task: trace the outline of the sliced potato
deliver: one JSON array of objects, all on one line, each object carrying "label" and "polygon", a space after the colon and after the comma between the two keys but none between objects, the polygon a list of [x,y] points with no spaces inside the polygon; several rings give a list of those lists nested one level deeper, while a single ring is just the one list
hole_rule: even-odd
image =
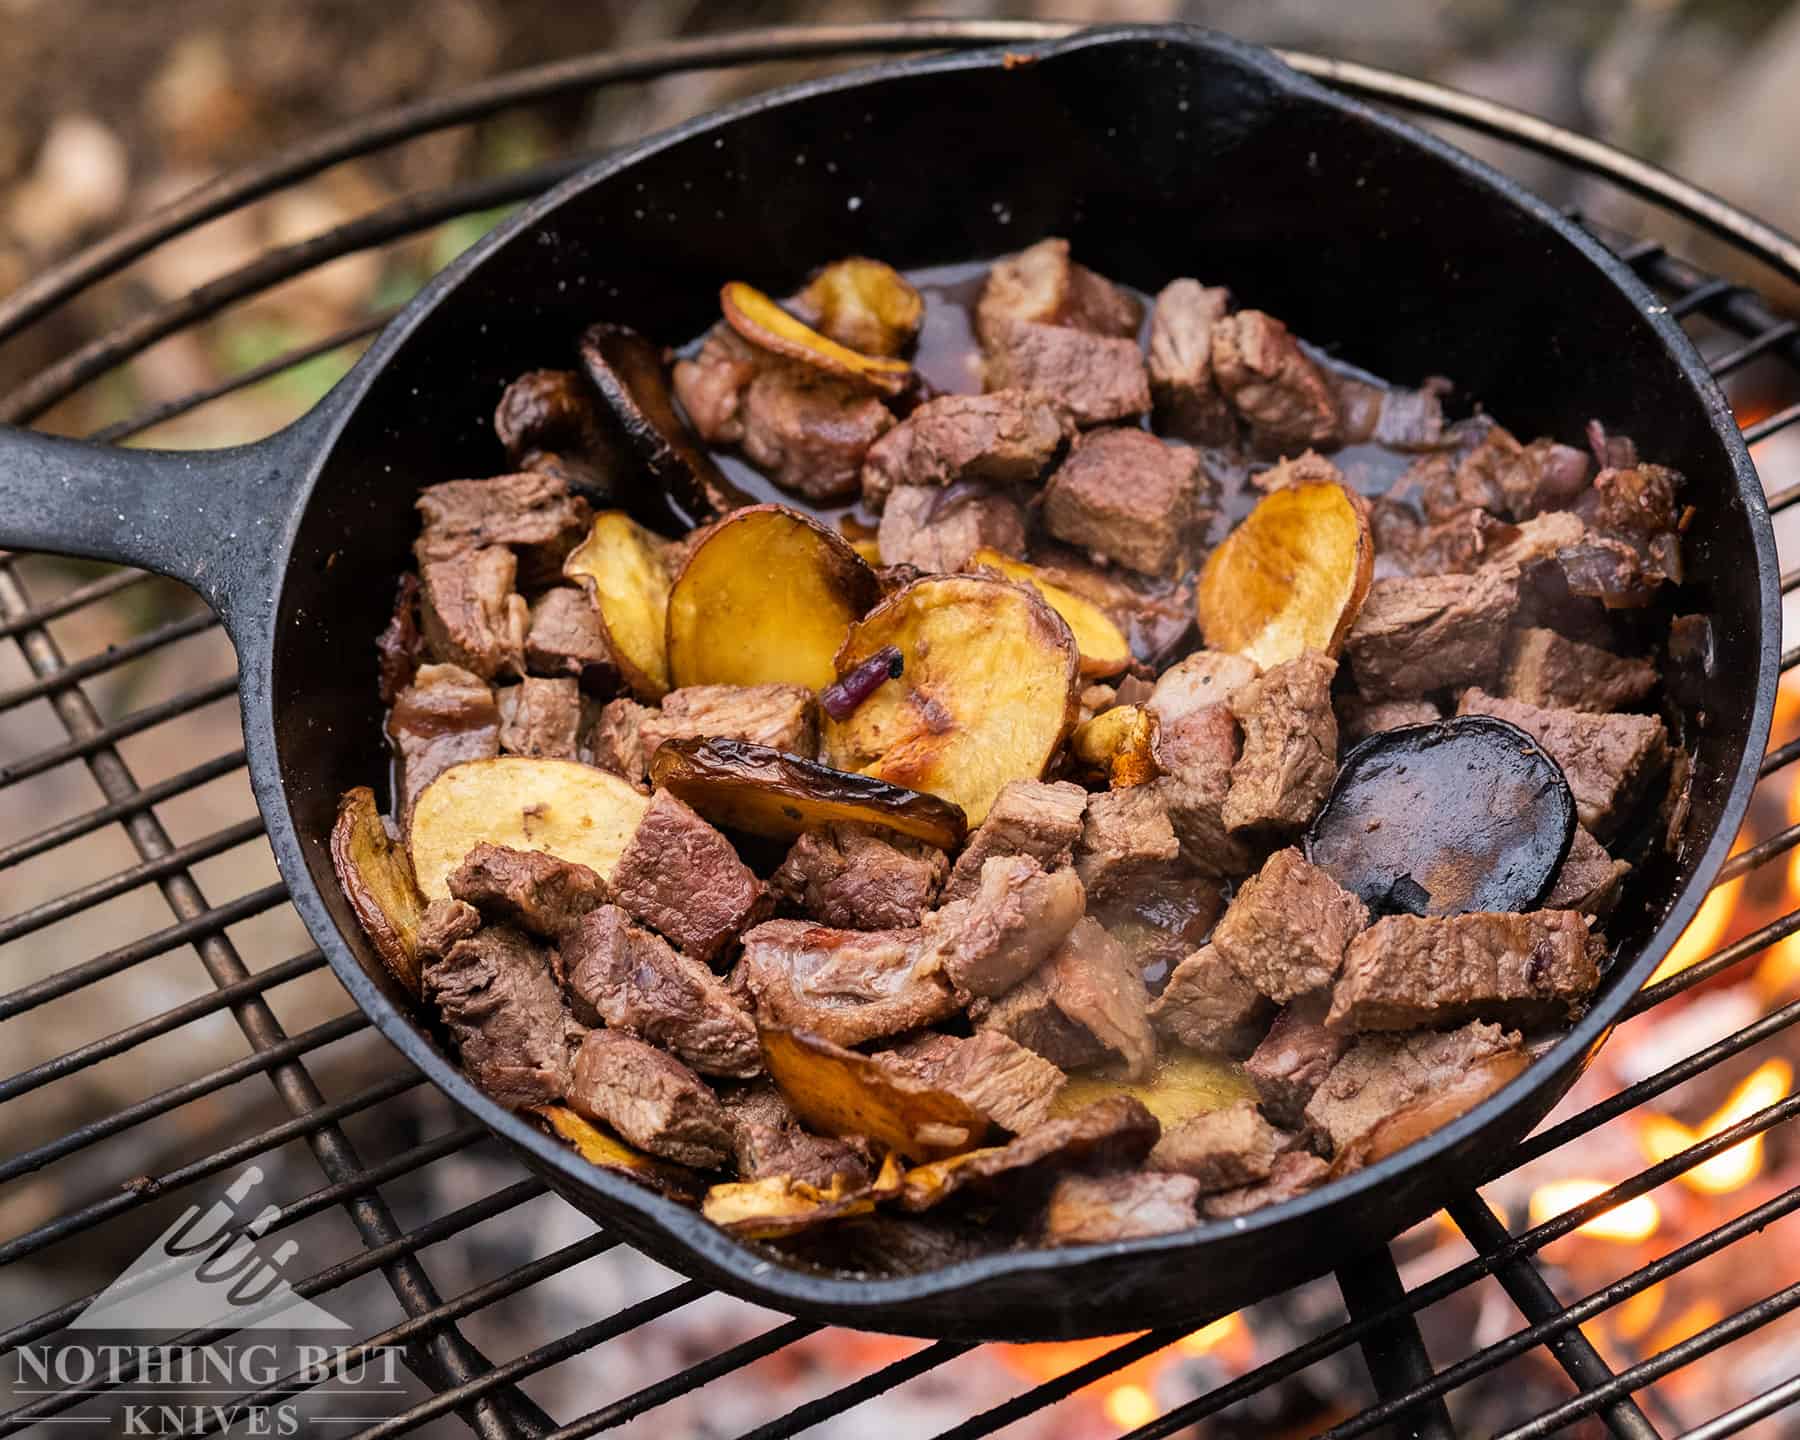
[{"label": "sliced potato", "polygon": [[845,514],[839,518],[839,531],[860,557],[873,568],[879,569],[883,565],[878,544],[878,528],[856,519],[853,515]]},{"label": "sliced potato", "polygon": [[795,298],[796,308],[801,309],[819,331],[855,351],[874,356],[898,356],[918,333],[925,307],[921,295],[897,270],[883,262],[863,257],[850,257],[825,266]]},{"label": "sliced potato", "polygon": [[653,786],[669,791],[717,826],[785,840],[838,823],[869,824],[949,851],[960,844],[968,829],[961,808],[942,799],[749,742],[724,739],[697,738],[667,741],[657,749],[650,770]]},{"label": "sliced potato", "polygon": [[549,1130],[567,1143],[589,1162],[632,1178],[666,1195],[691,1202],[699,1196],[702,1183],[698,1175],[682,1166],[644,1154],[617,1137],[600,1129],[571,1109],[560,1103],[532,1107],[532,1112],[542,1119]]},{"label": "sliced potato", "polygon": [[1122,705],[1106,710],[1077,726],[1070,738],[1070,752],[1093,773],[1105,777],[1113,790],[1149,784],[1159,773],[1154,756],[1157,722],[1155,714],[1142,706]]},{"label": "sliced potato", "polygon": [[819,689],[837,678],[832,662],[850,626],[877,602],[880,588],[873,571],[842,536],[786,505],[768,504],[744,508],[709,527],[689,552],[667,600],[666,652],[674,685],[791,683]]},{"label": "sliced potato", "polygon": [[1382,1118],[1368,1131],[1339,1149],[1330,1170],[1333,1178],[1373,1164],[1436,1132],[1506,1085],[1526,1068],[1531,1058],[1527,1050],[1506,1051],[1478,1061],[1431,1094]]},{"label": "sliced potato", "polygon": [[419,889],[429,900],[449,896],[448,877],[478,843],[485,842],[517,850],[544,852],[589,867],[608,880],[650,802],[618,775],[576,762],[556,759],[504,756],[451,766],[428,785],[413,808],[408,844]]},{"label": "sliced potato", "polygon": [[988,1118],[956,1096],[901,1076],[879,1060],[804,1032],[766,1026],[760,1033],[768,1073],[800,1120],[815,1131],[837,1136],[865,1136],[909,1159],[925,1162],[942,1158],[979,1146],[991,1128]]},{"label": "sliced potato", "polygon": [[1183,1049],[1165,1053],[1150,1080],[1135,1083],[1097,1074],[1072,1074],[1052,1105],[1051,1114],[1057,1117],[1072,1115],[1101,1100],[1118,1094],[1133,1097],[1145,1106],[1167,1128],[1195,1115],[1222,1108],[1256,1094],[1241,1064],[1213,1055]]},{"label": "sliced potato", "polygon": [[821,1188],[785,1175],[753,1181],[718,1184],[707,1191],[702,1208],[707,1219],[743,1239],[777,1239],[828,1221],[869,1214],[880,1201],[900,1192],[903,1171],[897,1155],[891,1151],[885,1158],[880,1172],[871,1184],[856,1186],[842,1173],[833,1176],[829,1187]]},{"label": "sliced potato", "polygon": [[987,576],[930,576],[903,587],[853,627],[837,657],[837,673],[846,674],[887,644],[899,648],[903,657],[902,677],[877,689],[847,720],[824,722],[824,749],[831,764],[935,795],[961,806],[971,827],[983,820],[1002,786],[1015,779],[1038,779],[1075,722],[1079,708],[1078,651],[1069,627],[1042,599],[1014,585]]},{"label": "sliced potato", "polygon": [[1041,596],[1067,623],[1080,651],[1080,675],[1085,679],[1099,679],[1118,674],[1130,664],[1133,657],[1125,634],[1097,604],[1051,582],[1042,570],[987,546],[974,551],[964,568],[968,570],[993,569],[1012,582],[1028,586]]},{"label": "sliced potato", "polygon": [[342,795],[330,841],[330,851],[339,882],[371,943],[398,982],[416,998],[420,992],[420,975],[417,954],[417,929],[427,903],[418,886],[406,850],[389,835],[377,809],[374,793],[367,787],[356,787]]},{"label": "sliced potato", "polygon": [[1197,588],[1196,613],[1207,646],[1244,655],[1266,670],[1314,649],[1335,657],[1369,590],[1373,573],[1373,546],[1365,502],[1338,483],[1319,480],[1288,484],[1264,497],[1207,559]]},{"label": "sliced potato", "polygon": [[742,282],[730,282],[721,289],[721,310],[726,321],[735,332],[751,344],[846,381],[866,386],[884,394],[899,394],[911,376],[911,365],[904,360],[865,354],[838,343],[795,318],[764,293]]},{"label": "sliced potato", "polygon": [[563,574],[585,588],[596,607],[610,649],[622,675],[641,700],[654,703],[671,689],[666,643],[670,582],[664,559],[670,543],[642,527],[622,511],[606,511],[596,515],[589,537],[566,558]]}]

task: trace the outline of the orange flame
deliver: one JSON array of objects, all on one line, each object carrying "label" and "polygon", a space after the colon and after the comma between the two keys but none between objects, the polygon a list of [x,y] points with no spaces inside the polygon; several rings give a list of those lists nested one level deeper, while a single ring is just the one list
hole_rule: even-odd
[{"label": "orange flame", "polygon": [[[1646,1116],[1638,1132],[1641,1146],[1652,1161],[1663,1161],[1703,1139],[1716,1134],[1785,1098],[1791,1092],[1793,1068],[1785,1059],[1773,1058],[1763,1063],[1735,1087],[1723,1105],[1694,1130],[1670,1116],[1654,1114]],[[1763,1161],[1763,1137],[1759,1134],[1726,1149],[1680,1176],[1683,1183],[1701,1194],[1727,1194],[1742,1187],[1760,1173]]]},{"label": "orange flame", "polygon": [[[1575,1233],[1622,1243],[1641,1243],[1657,1232],[1661,1223],[1660,1210],[1651,1196],[1643,1195],[1634,1198],[1581,1224]],[[1529,1204],[1530,1220],[1535,1226],[1587,1202],[1611,1188],[1607,1182],[1588,1179],[1565,1179],[1544,1183],[1532,1194]]]}]

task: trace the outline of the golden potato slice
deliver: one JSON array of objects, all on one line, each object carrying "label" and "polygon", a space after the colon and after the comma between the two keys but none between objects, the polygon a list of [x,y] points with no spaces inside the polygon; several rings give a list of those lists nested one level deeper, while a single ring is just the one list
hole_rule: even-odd
[{"label": "golden potato slice", "polygon": [[1257,1096],[1241,1064],[1198,1052],[1179,1050],[1164,1054],[1150,1080],[1135,1083],[1097,1074],[1072,1074],[1051,1105],[1052,1117],[1070,1116],[1101,1100],[1120,1094],[1137,1099],[1167,1128],[1189,1117],[1222,1108],[1243,1099]]},{"label": "golden potato slice", "polygon": [[968,829],[961,808],[941,799],[750,742],[722,739],[699,738],[666,741],[653,756],[650,772],[654,787],[668,790],[717,826],[785,840],[838,823],[856,823],[878,827],[949,851],[959,846]]},{"label": "golden potato slice", "polygon": [[1155,714],[1141,706],[1123,705],[1106,710],[1077,726],[1070,738],[1070,752],[1092,773],[1106,777],[1111,788],[1121,789],[1150,783],[1159,773],[1153,754],[1157,725]]},{"label": "golden potato slice", "polygon": [[1324,480],[1293,483],[1266,495],[1208,558],[1200,577],[1196,605],[1198,624],[1208,646],[1245,655],[1266,670],[1314,649],[1335,657],[1369,590],[1373,572],[1373,547],[1365,502],[1341,485]]},{"label": "golden potato slice", "polygon": [[699,1197],[702,1183],[699,1176],[685,1167],[644,1154],[617,1137],[597,1127],[571,1109],[560,1104],[530,1107],[551,1132],[570,1145],[585,1159],[597,1166],[625,1175],[669,1196],[691,1202]]},{"label": "golden potato slice", "polygon": [[420,975],[417,954],[417,929],[427,903],[418,886],[406,850],[389,835],[377,809],[374,793],[367,787],[356,787],[342,795],[330,840],[330,851],[339,882],[368,938],[394,977],[414,998],[420,994]]},{"label": "golden potato slice", "polygon": [[486,842],[516,850],[539,851],[588,866],[608,880],[650,802],[619,776],[574,761],[504,756],[451,766],[428,785],[415,804],[407,843],[420,891],[429,899],[448,897],[448,878],[477,843]]},{"label": "golden potato slice", "polygon": [[1000,573],[1005,579],[1030,587],[1064,619],[1075,639],[1080,653],[1080,673],[1083,679],[1098,679],[1118,674],[1131,663],[1132,655],[1127,639],[1110,617],[1095,603],[1051,582],[1042,570],[987,546],[974,551],[964,568],[973,572],[987,567]]},{"label": "golden potato slice", "polygon": [[830,763],[938,796],[962,807],[971,828],[983,820],[1002,786],[1015,779],[1038,779],[1075,722],[1079,708],[1078,648],[1067,624],[1039,597],[1010,583],[983,576],[930,576],[903,587],[853,627],[837,657],[837,672],[844,675],[884,646],[893,645],[903,654],[903,672],[896,681],[881,686],[844,721],[826,720],[823,747]]},{"label": "golden potato slice", "polygon": [[872,1213],[877,1203],[899,1192],[903,1173],[897,1154],[890,1152],[884,1159],[880,1172],[871,1184],[855,1187],[844,1174],[833,1175],[830,1187],[821,1188],[787,1175],[716,1185],[707,1191],[702,1208],[707,1219],[743,1239],[774,1239],[790,1235],[828,1221]]},{"label": "golden potato slice", "polygon": [[865,354],[838,343],[795,318],[764,293],[742,282],[730,282],[721,289],[721,307],[725,320],[736,333],[751,344],[843,380],[892,395],[903,390],[911,374],[911,365],[904,360]]},{"label": "golden potato slice", "polygon": [[768,1073],[800,1120],[817,1132],[841,1136],[865,1136],[909,1159],[930,1162],[981,1145],[991,1127],[988,1118],[956,1096],[903,1077],[882,1064],[879,1058],[858,1053],[806,1032],[768,1027],[761,1029],[761,1042]]},{"label": "golden potato slice", "polygon": [[879,599],[879,585],[872,570],[843,537],[802,513],[776,503],[742,508],[706,529],[688,554],[667,600],[666,652],[674,685],[794,683],[818,690],[837,678],[832,662],[849,629]]},{"label": "golden potato slice", "polygon": [[622,675],[640,699],[653,704],[671,689],[666,643],[670,582],[665,563],[669,542],[642,527],[622,511],[603,511],[595,517],[589,537],[566,558],[563,574],[584,587],[595,604],[609,647]]},{"label": "golden potato slice", "polygon": [[882,261],[853,256],[824,267],[795,298],[795,304],[820,332],[854,350],[873,356],[898,356],[917,334],[925,309],[921,295],[900,273]]}]

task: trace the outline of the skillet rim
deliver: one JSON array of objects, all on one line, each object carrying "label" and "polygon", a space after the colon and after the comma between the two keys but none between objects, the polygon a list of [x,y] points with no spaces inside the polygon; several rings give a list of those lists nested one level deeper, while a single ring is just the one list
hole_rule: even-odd
[{"label": "skillet rim", "polygon": [[[1470,1137],[1561,1083],[1544,1114],[1563,1094],[1703,903],[1748,811],[1768,737],[1779,674],[1780,612],[1773,532],[1762,486],[1724,394],[1685,331],[1636,273],[1581,226],[1486,163],[1429,133],[1295,71],[1271,51],[1195,25],[1096,26],[1059,39],[887,61],[769,91],[699,116],[621,148],[556,186],[479,241],[431,281],[388,326],[302,428],[313,447],[272,558],[279,566],[276,588],[260,623],[263,654],[243,693],[252,785],[293,903],[347,992],[387,1040],[452,1101],[572,1189],[592,1195],[601,1208],[631,1211],[741,1296],[815,1315],[865,1318],[887,1306],[941,1300],[998,1277],[1081,1268],[1113,1256],[1185,1256],[1228,1234],[1240,1236],[1312,1218],[1418,1168],[1429,1168]],[[302,517],[352,415],[415,329],[496,251],[547,219],[573,197],[663,150],[730,127],[767,109],[916,75],[991,70],[1020,55],[1043,63],[1077,51],[1143,45],[1182,47],[1258,75],[1288,100],[1329,107],[1385,132],[1397,143],[1452,166],[1570,246],[1633,305],[1706,409],[1751,531],[1759,589],[1757,676],[1748,733],[1715,827],[1686,884],[1675,894],[1645,945],[1589,1012],[1506,1086],[1454,1121],[1375,1165],[1244,1217],[1200,1224],[1168,1235],[1059,1248],[1002,1251],[900,1278],[853,1278],[803,1271],[731,1238],[693,1210],[588,1164],[543,1131],[480,1092],[364,970],[322,902],[288,806],[273,722],[274,641]]]}]

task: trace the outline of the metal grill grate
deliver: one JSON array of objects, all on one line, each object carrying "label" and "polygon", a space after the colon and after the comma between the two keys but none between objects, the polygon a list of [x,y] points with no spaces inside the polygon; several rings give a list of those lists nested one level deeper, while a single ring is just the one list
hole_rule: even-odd
[{"label": "metal grill grate", "polygon": [[[612,1428],[802,1341],[819,1327],[793,1320],[718,1350],[561,1426],[525,1393],[530,1380],[707,1296],[706,1286],[684,1281],[621,1304],[612,1314],[496,1363],[468,1339],[490,1307],[543,1286],[620,1244],[582,1224],[579,1238],[444,1296],[432,1280],[467,1267],[423,1251],[560,1205],[483,1143],[481,1128],[437,1105],[332,986],[325,1007],[289,1003],[324,964],[316,949],[261,964],[264,931],[292,943],[280,884],[260,884],[220,902],[202,887],[209,862],[256,842],[261,830],[242,794],[240,820],[180,841],[164,818],[200,792],[240,783],[244,755],[222,714],[234,687],[229,674],[142,703],[119,678],[149,654],[180,646],[196,671],[224,653],[214,621],[190,609],[103,650],[80,622],[149,579],[118,570],[74,583],[32,556],[0,556],[0,644],[15,649],[30,676],[0,695],[0,798],[34,776],[86,773],[99,801],[0,845],[0,886],[34,866],[65,866],[45,897],[0,919],[0,944],[77,934],[87,914],[159,891],[168,915],[150,934],[99,954],[59,948],[56,967],[0,995],[0,1018],[17,1035],[39,1007],[76,1000],[111,981],[131,984],[132,1023],[0,1080],[0,1099],[16,1117],[60,1082],[89,1080],[110,1061],[132,1067],[131,1099],[98,1118],[58,1127],[51,1106],[5,1128],[29,1147],[0,1157],[0,1181],[15,1191],[65,1158],[97,1147],[112,1186],[85,1195],[53,1184],[11,1208],[0,1264],[73,1254],[98,1237],[145,1235],[199,1183],[302,1146],[323,1183],[279,1211],[270,1233],[307,1230],[309,1248],[335,1242],[343,1256],[294,1286],[303,1297],[365,1295],[362,1311],[399,1316],[362,1327],[360,1350],[403,1346],[415,1400],[361,1435],[416,1434],[452,1413],[484,1436],[585,1436]],[[1408,1286],[1385,1251],[1339,1273],[1345,1319],[1129,1431],[1132,1440],[1176,1434],[1360,1345],[1377,1399],[1327,1432],[1347,1438],[1403,1421],[1406,1434],[1452,1434],[1444,1400],[1527,1356],[1549,1356],[1570,1382],[1507,1440],[1548,1435],[1589,1416],[1620,1437],[1736,1435],[1800,1399],[1795,1379],[1697,1425],[1656,1402],[1645,1387],[1800,1308],[1800,1283],[1725,1312],[1649,1353],[1605,1358],[1581,1327],[1800,1209],[1800,1187],[1771,1195],[1642,1267],[1567,1301],[1553,1290],[1541,1256],[1547,1245],[1800,1112],[1790,1095],[1543,1223],[1515,1232],[1474,1192],[1440,1217],[1474,1252],[1460,1264]],[[560,62],[381,115],[207,186],[54,269],[0,305],[2,342],[166,240],[340,161],[511,106],[633,79],[757,62],[1050,38],[1066,26],[933,22],[754,33]],[[581,158],[410,199],[276,252],[121,325],[0,398],[0,419],[23,424],[161,339],[323,262],[540,191],[580,163]],[[1792,280],[1800,279],[1800,246],[1717,200],[1604,147],[1505,109],[1399,76],[1301,55],[1288,58],[1328,84],[1526,146],[1697,224]],[[1800,418],[1800,330],[1746,288],[1717,279],[1649,244],[1607,238],[1700,336],[1720,377],[1764,374],[1774,407],[1745,436],[1766,443]],[[1494,1163],[1495,1177],[1597,1136],[1621,1117],[1800,1022],[1799,1001],[1774,1009],[1545,1129]],[[761,1440],[798,1434],[960,1359],[972,1347],[938,1342],[898,1355],[748,1433]],[[1183,1338],[1153,1331],[1120,1343],[953,1426],[946,1436],[984,1436],[1046,1409]],[[1446,1365],[1430,1359],[1416,1317],[1426,1308],[1496,1283],[1519,1315]],[[379,317],[108,428],[98,438],[114,442],[372,334]],[[1780,915],[1639,996],[1635,1018],[1800,931],[1799,912]],[[218,752],[141,780],[133,742],[171,721],[212,713]],[[56,1336],[93,1296],[71,1296],[0,1333],[0,1354]],[[195,1074],[181,1039],[229,1016],[241,1035],[241,1055]],[[85,1392],[27,1398],[0,1416],[0,1434],[82,1414]],[[1800,842],[1800,824],[1787,824],[1733,859],[1723,880],[1756,875]],[[434,1190],[441,1161],[479,1154],[483,1194]],[[347,1094],[333,1099],[314,1078],[320,1058],[349,1051]],[[1762,774],[1785,794],[1800,740],[1772,750]],[[305,1395],[309,1379],[290,1374],[243,1400]],[[1800,501],[1798,484],[1771,495],[1778,515]],[[91,647],[71,659],[66,635]]]}]

